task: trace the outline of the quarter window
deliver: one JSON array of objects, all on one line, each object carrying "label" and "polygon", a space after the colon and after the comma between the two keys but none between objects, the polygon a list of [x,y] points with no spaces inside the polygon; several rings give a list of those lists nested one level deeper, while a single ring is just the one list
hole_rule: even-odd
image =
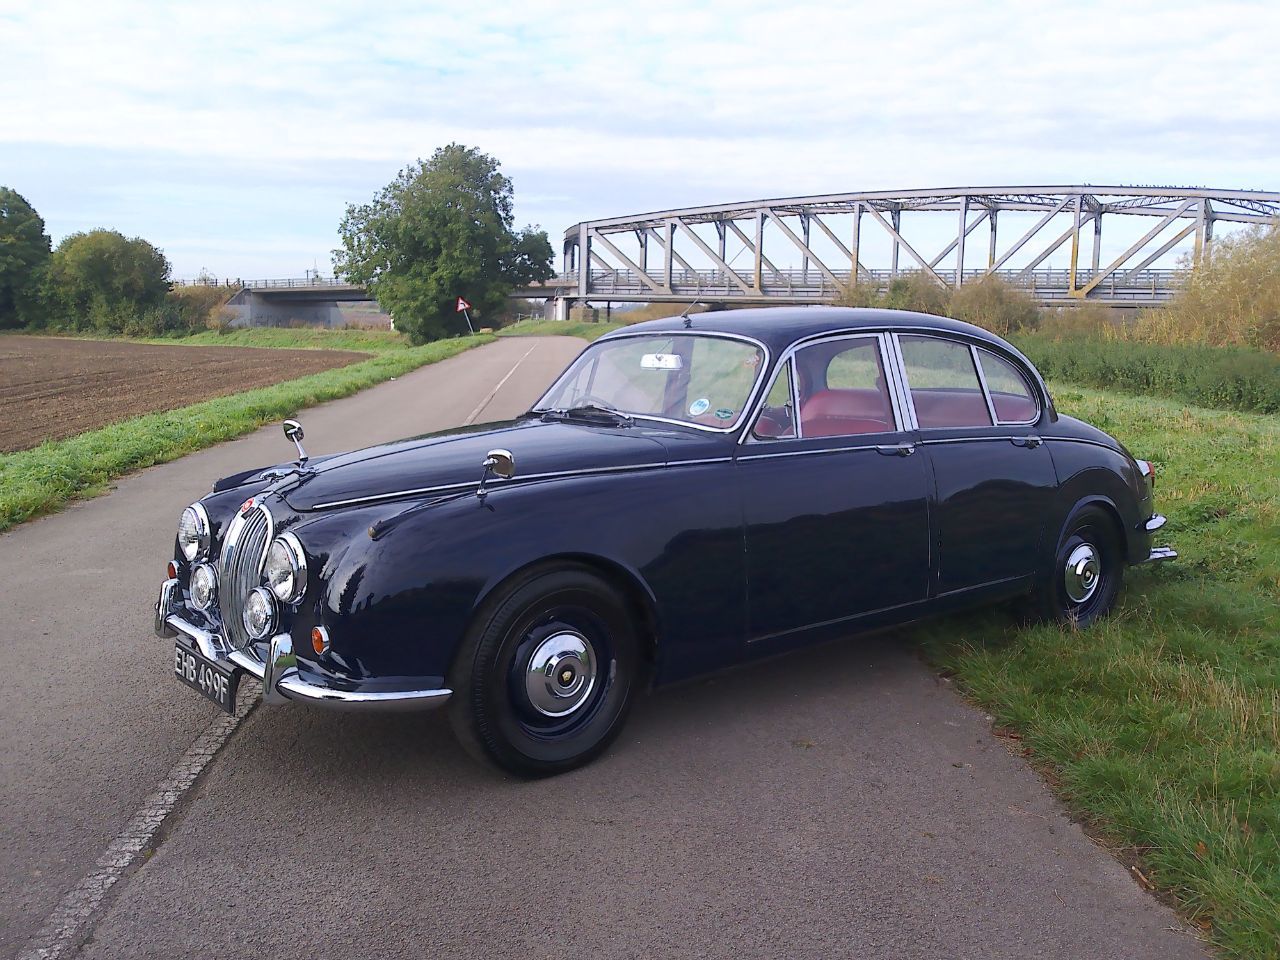
[{"label": "quarter window", "polygon": [[1039,406],[1026,379],[1012,363],[980,347],[978,351],[983,374],[999,423],[1027,423],[1036,420],[1039,412]]},{"label": "quarter window", "polygon": [[789,361],[781,367],[765,400],[751,435],[758,440],[791,439],[796,438],[796,430],[793,406],[791,364]]},{"label": "quarter window", "polygon": [[901,336],[899,342],[918,424],[922,428],[938,428],[990,426],[992,422],[969,347],[956,342],[927,337]]},{"label": "quarter window", "polygon": [[889,432],[896,430],[888,385],[881,360],[878,337],[860,337],[821,342],[796,351],[795,362],[799,384],[801,436],[806,437],[832,437]]}]

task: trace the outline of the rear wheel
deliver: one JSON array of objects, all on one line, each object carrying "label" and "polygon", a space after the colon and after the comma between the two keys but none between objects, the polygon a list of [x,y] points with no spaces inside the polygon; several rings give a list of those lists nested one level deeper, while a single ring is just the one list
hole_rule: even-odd
[{"label": "rear wheel", "polygon": [[1111,516],[1100,508],[1089,506],[1076,515],[1064,529],[1060,537],[1052,569],[1047,577],[1042,579],[1030,598],[1031,618],[1071,624],[1082,627],[1090,625],[1110,611],[1118,595],[1123,576],[1124,562],[1119,533]]},{"label": "rear wheel", "polygon": [[475,755],[517,775],[536,777],[564,772],[588,762],[604,750],[622,728],[635,684],[639,661],[638,640],[626,600],[608,583],[581,567],[556,564],[532,570],[505,589],[480,612],[460,650],[451,673],[451,721],[461,742]]}]

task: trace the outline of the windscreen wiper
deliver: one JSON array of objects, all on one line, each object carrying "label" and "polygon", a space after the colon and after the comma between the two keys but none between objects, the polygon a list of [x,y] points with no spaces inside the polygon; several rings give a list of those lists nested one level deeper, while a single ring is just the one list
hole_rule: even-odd
[{"label": "windscreen wiper", "polygon": [[585,403],[566,408],[556,408],[539,411],[532,411],[541,413],[544,418],[561,419],[577,419],[592,422],[606,421],[617,425],[632,426],[633,419],[620,411],[594,403]]}]

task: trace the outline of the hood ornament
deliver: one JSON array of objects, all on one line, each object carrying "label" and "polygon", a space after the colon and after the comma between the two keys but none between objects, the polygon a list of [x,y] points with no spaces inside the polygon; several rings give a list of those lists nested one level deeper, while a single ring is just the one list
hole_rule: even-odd
[{"label": "hood ornament", "polygon": [[482,465],[484,469],[476,494],[479,499],[484,500],[488,493],[486,483],[490,476],[496,476],[503,479],[511,479],[515,474],[515,466],[514,457],[511,451],[503,449],[495,449],[489,451]]},{"label": "hood ornament", "polygon": [[286,437],[296,445],[299,457],[297,462],[299,466],[304,465],[309,458],[304,449],[301,441],[304,439],[304,432],[302,426],[298,421],[292,419],[288,419],[283,422],[283,431]]}]

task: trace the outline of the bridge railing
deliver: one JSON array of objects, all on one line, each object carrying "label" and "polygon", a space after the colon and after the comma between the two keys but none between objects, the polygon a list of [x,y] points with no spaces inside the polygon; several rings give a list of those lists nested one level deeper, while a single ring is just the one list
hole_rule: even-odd
[{"label": "bridge railing", "polygon": [[[669,299],[758,300],[825,302],[837,296],[850,282],[850,271],[831,271],[840,284],[833,283],[823,271],[814,268],[767,271],[759,291],[752,287],[753,275],[747,272],[716,270],[672,270],[670,292],[656,295],[652,285],[644,282],[634,270],[592,269],[588,285],[588,299],[639,300]],[[1110,273],[1094,290],[1092,299],[1116,302],[1159,303],[1171,299],[1183,271],[1164,269],[1147,269],[1125,274]],[[1078,299],[1072,295],[1070,270],[1046,269],[1033,271],[999,270],[994,274],[1009,284],[1025,289],[1042,302],[1065,302]],[[894,280],[917,271],[870,270],[860,281],[883,290]],[[1076,270],[1076,290],[1088,285],[1096,275],[1091,269]],[[976,282],[988,274],[986,270],[965,270],[964,283]],[[935,273],[952,287],[955,283],[955,270],[935,269]],[[665,284],[664,274],[658,270],[645,272],[652,284]],[[557,279],[576,282],[577,274],[567,273]]]}]

